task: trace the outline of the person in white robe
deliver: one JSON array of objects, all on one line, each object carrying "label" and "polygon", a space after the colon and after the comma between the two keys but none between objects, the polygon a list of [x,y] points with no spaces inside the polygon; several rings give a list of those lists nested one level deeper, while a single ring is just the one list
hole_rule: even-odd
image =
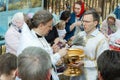
[{"label": "person in white robe", "polygon": [[10,24],[8,29],[5,35],[5,39],[6,53],[10,52],[11,53],[15,54],[16,55],[20,40],[22,26],[23,26],[25,19],[24,21],[24,16],[22,12],[16,12],[18,13],[14,14],[12,18],[10,23],[8,24]]},{"label": "person in white robe", "polygon": [[[38,47],[40,47],[48,52],[51,58],[53,66],[55,67],[55,65],[59,59],[67,53],[67,52],[66,48],[65,48],[58,50],[54,51],[55,52],[57,51],[57,53],[53,53],[53,51],[53,50],[48,43],[44,37],[44,36],[48,34],[51,29],[52,31],[52,21],[53,17],[52,14],[47,11],[43,10],[36,12],[32,19],[31,18],[31,23],[27,26],[26,22],[24,25],[22,30],[22,34],[20,43],[19,48],[17,54],[18,55],[27,47],[33,46]],[[52,70],[51,75],[52,73],[52,80],[59,80],[59,79],[56,72],[55,71],[55,70],[56,69]],[[60,49],[56,46],[54,47],[57,47],[53,49],[58,49]]]},{"label": "person in white robe", "polygon": [[97,80],[97,74],[98,74],[97,70],[97,66],[96,61],[99,55],[105,50],[109,49],[108,41],[107,40],[105,36],[97,29],[96,28],[96,27],[99,22],[99,16],[96,11],[92,10],[88,10],[88,12],[87,10],[83,16],[83,20],[82,20],[84,28],[84,31],[80,32],[75,36],[78,36],[74,38],[77,38],[82,37],[84,40],[84,46],[82,46],[82,47],[84,51],[85,56],[82,62],[81,60],[78,64],[78,61],[77,64],[73,64],[73,66],[78,67],[83,67],[83,73],[79,76],[71,77],[71,80]]}]

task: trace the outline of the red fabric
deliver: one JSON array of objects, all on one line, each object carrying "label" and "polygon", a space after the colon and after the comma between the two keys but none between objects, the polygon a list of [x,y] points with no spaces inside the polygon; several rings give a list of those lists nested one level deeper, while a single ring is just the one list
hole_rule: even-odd
[{"label": "red fabric", "polygon": [[78,16],[80,17],[84,12],[85,11],[84,2],[82,2],[80,14]]},{"label": "red fabric", "polygon": [[[108,46],[110,47],[110,49],[118,51],[120,51],[120,47],[118,46],[112,45]],[[115,44],[116,44],[120,45],[120,39],[116,39],[118,40],[115,40]]]},{"label": "red fabric", "polygon": [[120,51],[120,47],[115,46],[111,45],[109,46],[111,50]]},{"label": "red fabric", "polygon": [[[81,6],[81,10],[79,15],[76,16],[79,17],[84,13],[85,9],[84,2],[79,1]],[[76,2],[73,6],[73,12],[74,10],[74,9]]]}]

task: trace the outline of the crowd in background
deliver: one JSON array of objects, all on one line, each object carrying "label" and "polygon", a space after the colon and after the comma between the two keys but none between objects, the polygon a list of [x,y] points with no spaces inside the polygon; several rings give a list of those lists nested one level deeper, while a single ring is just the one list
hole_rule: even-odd
[{"label": "crowd in background", "polygon": [[120,20],[116,18],[116,15],[112,13],[107,16],[105,20],[101,20],[101,17],[97,8],[96,9],[92,9],[86,10],[84,6],[84,2],[85,1],[81,0],[74,3],[72,12],[70,12],[70,7],[66,6],[66,9],[62,11],[60,15],[59,16],[46,10],[40,10],[33,14],[25,14],[22,12],[17,12],[12,18],[10,23],[9,24],[9,28],[5,35],[6,54],[1,55],[0,58],[0,80],[16,80],[21,80],[60,80],[58,74],[57,69],[57,65],[67,53],[67,49],[71,48],[75,49],[75,48],[84,50],[85,57],[83,60],[71,65],[71,66],[76,67],[82,68],[83,73],[79,76],[70,76],[70,80],[119,80],[120,78],[119,60],[120,55],[119,50],[120,52]]}]

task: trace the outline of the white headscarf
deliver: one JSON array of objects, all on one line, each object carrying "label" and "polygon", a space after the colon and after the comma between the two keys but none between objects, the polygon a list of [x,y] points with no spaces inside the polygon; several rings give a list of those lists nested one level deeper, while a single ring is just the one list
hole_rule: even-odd
[{"label": "white headscarf", "polygon": [[24,16],[22,12],[19,12],[15,14],[14,15],[11,21],[13,25],[15,25],[17,27],[21,27],[24,23]]}]

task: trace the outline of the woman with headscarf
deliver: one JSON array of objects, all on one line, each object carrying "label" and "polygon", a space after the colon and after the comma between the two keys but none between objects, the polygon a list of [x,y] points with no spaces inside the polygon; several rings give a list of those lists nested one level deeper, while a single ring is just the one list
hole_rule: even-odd
[{"label": "woman with headscarf", "polygon": [[[75,27],[81,24],[79,24],[78,23],[76,24],[75,22],[77,22],[80,21],[84,12],[86,10],[84,9],[84,2],[83,1],[78,1],[74,3],[74,5],[73,5],[73,12],[71,14],[69,21],[66,23],[66,27],[65,27],[67,32],[65,38],[68,41],[69,39],[72,39],[72,36],[74,36],[75,31],[78,30],[78,28],[81,28],[81,30],[83,30],[83,28],[80,27]],[[75,24],[74,23],[75,23]]]},{"label": "woman with headscarf", "polygon": [[6,52],[8,52],[12,53],[16,55],[17,51],[20,38],[21,32],[22,27],[24,23],[24,16],[22,12],[19,12],[15,14],[14,15],[12,19],[10,24],[8,25],[10,26],[8,30],[5,35],[5,40],[6,48]]}]

